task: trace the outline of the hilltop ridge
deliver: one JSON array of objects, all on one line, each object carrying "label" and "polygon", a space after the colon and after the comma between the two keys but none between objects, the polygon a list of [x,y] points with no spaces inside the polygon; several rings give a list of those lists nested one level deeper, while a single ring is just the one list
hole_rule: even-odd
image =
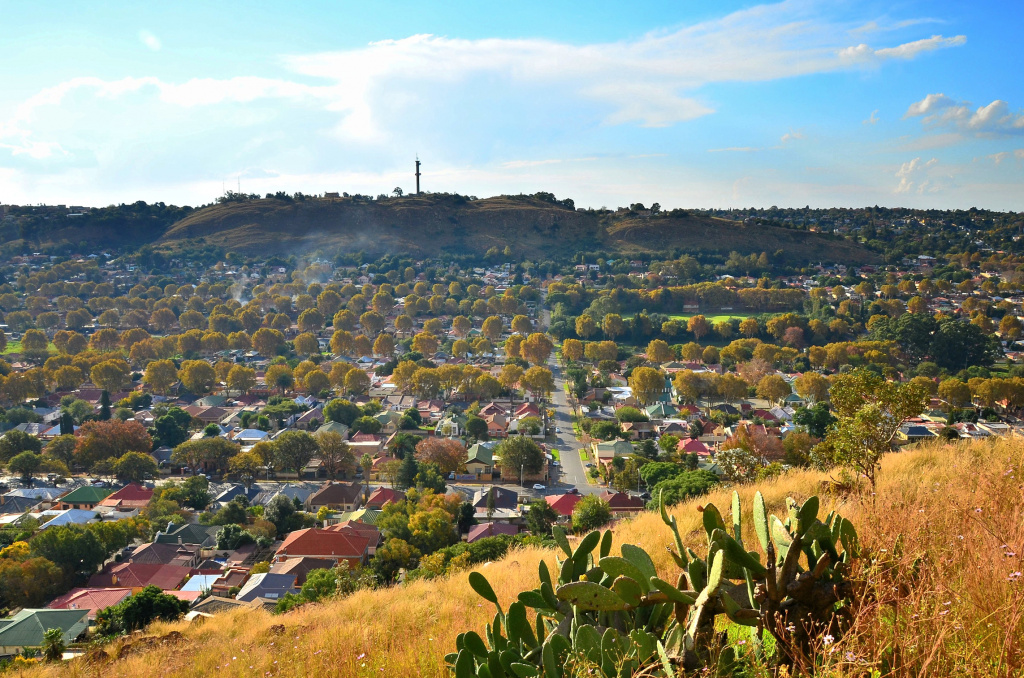
[{"label": "hilltop ridge", "polygon": [[292,252],[320,247],[359,250],[372,254],[403,252],[430,257],[444,252],[484,254],[489,248],[511,246],[519,254],[532,258],[566,258],[578,252],[599,251],[623,255],[650,253],[699,252],[727,255],[734,250],[742,254],[782,252],[781,257],[791,263],[817,262],[824,257],[850,264],[868,263],[878,259],[873,252],[848,240],[774,226],[749,224],[681,212],[666,215],[644,216],[632,212],[616,213],[580,210],[530,196],[501,196],[474,200],[451,195],[422,195],[371,201],[348,198],[293,201],[273,198],[220,204],[196,210],[170,227],[156,243],[170,249],[196,240],[244,252],[273,250]]}]

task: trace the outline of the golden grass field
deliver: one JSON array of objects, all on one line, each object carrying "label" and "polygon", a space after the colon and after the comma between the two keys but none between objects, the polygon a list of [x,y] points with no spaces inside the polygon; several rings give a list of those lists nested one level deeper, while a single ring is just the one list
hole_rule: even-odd
[{"label": "golden grass field", "polygon": [[[834,507],[854,522],[872,558],[858,573],[871,593],[858,608],[854,629],[836,647],[819,676],[1024,676],[1024,582],[1018,573],[1024,569],[1024,479],[1024,445],[1016,441],[936,446],[890,455],[884,461],[876,497],[867,491],[855,496],[823,497],[823,511]],[[482,630],[493,614],[491,606],[473,593],[462,572],[450,578],[361,593],[278,616],[260,612],[239,612],[197,624],[155,624],[146,635],[161,636],[180,631],[182,638],[102,664],[78,660],[62,665],[41,665],[13,674],[27,676],[180,677],[193,676],[336,676],[447,677],[443,656],[454,648],[456,634],[468,629]],[[481,568],[504,604],[537,583],[537,561],[554,557],[551,551],[527,548]],[[747,530],[752,496],[760,488],[774,513],[782,514],[787,494],[800,501],[818,491],[825,474],[800,470],[767,485],[739,487]],[[646,513],[615,528],[616,543],[629,542],[646,547],[670,582],[676,574],[666,549],[671,537],[655,513]],[[731,493],[721,490],[704,499],[675,507],[682,535],[694,550],[707,550],[697,505],[712,500],[728,515]],[[111,656],[129,639],[107,648]],[[751,532],[747,544],[757,543]]]}]

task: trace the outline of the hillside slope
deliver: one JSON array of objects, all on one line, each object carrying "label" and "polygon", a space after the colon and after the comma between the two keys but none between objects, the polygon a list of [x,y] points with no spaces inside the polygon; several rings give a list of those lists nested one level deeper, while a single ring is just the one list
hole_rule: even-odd
[{"label": "hillside slope", "polygon": [[321,247],[380,254],[400,252],[428,256],[442,252],[482,254],[492,247],[511,246],[515,253],[532,258],[560,258],[582,251],[606,251],[611,254],[669,253],[673,251],[755,254],[782,250],[784,258],[794,263],[816,262],[823,258],[854,264],[875,261],[877,256],[858,245],[807,232],[707,218],[700,216],[617,219],[572,209],[530,197],[496,197],[470,201],[451,196],[410,196],[382,201],[358,202],[347,199],[294,202],[272,199],[218,205],[197,210],[168,229],[158,242],[170,248],[202,238],[206,243],[244,252],[275,251],[283,254]]},{"label": "hillside slope", "polygon": [[[1024,583],[1018,583],[1024,549],[1021,472],[1024,453],[1018,443],[1000,442],[931,447],[888,456],[884,461],[877,494],[822,498],[823,509],[837,508],[855,523],[874,565],[860,572],[874,594],[858,611],[854,630],[838,648],[833,665],[818,675],[867,675],[870,668],[891,667],[891,676],[1019,676],[1024,672]],[[140,676],[405,676],[448,677],[442,656],[455,646],[455,635],[467,629],[482,631],[494,611],[469,588],[465,574],[355,595],[278,616],[248,611],[214,618],[200,625],[158,624],[149,629],[151,641],[121,641],[107,648],[112,657],[123,651],[126,657],[88,666],[82,659],[65,666],[40,666],[24,676],[93,676],[136,678]],[[553,552],[527,548],[482,567],[504,606],[520,591],[537,585],[537,560],[553,560]],[[639,543],[653,556],[663,577],[677,575],[665,548],[672,540],[656,514],[646,513],[615,528],[615,543]],[[764,492],[770,512],[783,513],[787,494],[801,501],[817,492],[826,475],[801,470],[759,487],[739,488],[747,513],[757,488]],[[698,552],[707,552],[696,501],[674,507],[684,539]],[[728,511],[730,493],[720,491],[705,499]]]}]

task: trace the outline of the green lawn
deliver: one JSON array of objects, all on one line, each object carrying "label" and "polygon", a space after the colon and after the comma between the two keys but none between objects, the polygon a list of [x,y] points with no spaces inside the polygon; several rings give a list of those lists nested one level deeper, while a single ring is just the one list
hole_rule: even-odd
[{"label": "green lawn", "polygon": [[560,451],[554,447],[550,447],[549,450],[554,460],[560,461]]},{"label": "green lawn", "polygon": [[585,448],[581,448],[580,451],[581,460],[586,463],[590,461],[589,453],[588,452]]},{"label": "green lawn", "polygon": [[[737,312],[739,313],[706,315],[704,316],[708,321],[713,323],[725,320],[736,319],[742,320],[757,315],[756,313],[744,312]],[[671,319],[679,321],[688,321],[694,314],[668,314]]]},{"label": "green lawn", "polygon": [[[21,340],[16,340],[14,341],[9,341],[1,355],[17,353],[21,352]],[[51,353],[56,353],[57,350],[53,342],[49,342],[48,349]]]}]

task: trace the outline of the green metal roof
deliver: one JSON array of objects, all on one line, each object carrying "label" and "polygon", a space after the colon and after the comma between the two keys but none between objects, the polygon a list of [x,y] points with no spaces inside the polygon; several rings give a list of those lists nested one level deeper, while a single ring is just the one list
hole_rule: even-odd
[{"label": "green metal roof", "polygon": [[467,452],[467,463],[478,462],[489,466],[493,464],[493,451],[490,447],[476,443],[469,448]]},{"label": "green metal roof", "polygon": [[36,647],[42,645],[44,633],[50,628],[60,628],[64,634],[65,643],[70,643],[88,627],[88,610],[24,609],[13,617],[3,621],[8,622],[0,627],[0,647]]},{"label": "green metal roof", "polygon": [[361,522],[368,525],[376,525],[378,519],[383,513],[383,511],[372,509],[362,508],[355,511],[336,513],[337,522],[344,522],[349,520],[357,522]]},{"label": "green metal roof", "polygon": [[57,500],[64,503],[98,503],[114,492],[110,489],[93,487],[88,485],[75,489]]}]

